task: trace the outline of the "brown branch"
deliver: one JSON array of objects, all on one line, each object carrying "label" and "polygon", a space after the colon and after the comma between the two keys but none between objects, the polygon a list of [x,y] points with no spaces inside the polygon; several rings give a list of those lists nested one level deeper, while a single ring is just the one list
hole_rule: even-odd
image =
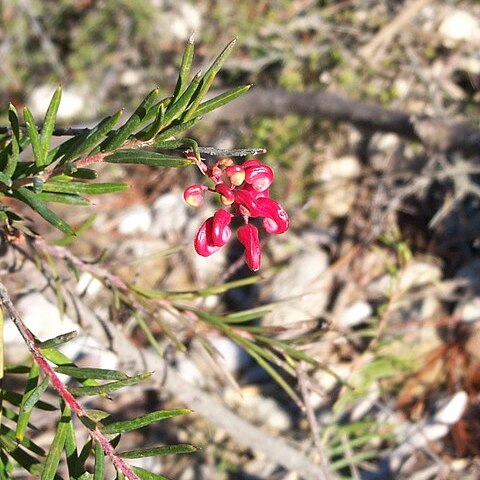
[{"label": "brown branch", "polygon": [[455,122],[450,119],[413,115],[397,110],[386,109],[376,103],[353,100],[338,94],[323,91],[291,92],[280,89],[266,89],[258,88],[239,98],[232,104],[225,105],[222,109],[207,114],[204,121],[237,121],[264,115],[283,116],[289,114],[295,114],[322,120],[349,123],[372,132],[391,132],[408,139],[421,142],[425,147],[438,152],[460,151],[466,154],[474,154],[480,152],[480,129],[463,122]]}]

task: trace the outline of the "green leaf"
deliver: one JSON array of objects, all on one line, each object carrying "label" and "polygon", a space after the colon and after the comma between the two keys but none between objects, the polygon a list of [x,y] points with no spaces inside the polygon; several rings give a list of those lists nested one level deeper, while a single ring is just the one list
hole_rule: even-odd
[{"label": "green leaf", "polygon": [[65,452],[69,476],[70,480],[79,480],[82,475],[83,466],[79,460],[77,450],[77,445],[74,424],[73,426],[73,422],[68,422],[67,427],[67,432],[65,442]]},{"label": "green leaf", "polygon": [[80,368],[75,366],[67,365],[57,366],[56,371],[58,373],[65,374],[77,379],[92,379],[115,380],[124,380],[128,378],[126,374],[120,371],[96,368]]},{"label": "green leaf", "polygon": [[364,451],[349,455],[338,460],[330,463],[330,469],[333,471],[339,470],[346,467],[350,465],[358,465],[362,462],[378,457],[378,450],[371,450],[369,451]]},{"label": "green leaf", "polygon": [[264,305],[266,306],[257,307],[250,309],[232,313],[224,317],[224,321],[227,323],[241,323],[251,321],[259,318],[271,312],[271,308],[273,308],[268,305]]},{"label": "green leaf", "polygon": [[36,166],[41,167],[44,165],[45,157],[44,151],[40,140],[40,136],[32,114],[28,107],[24,107],[24,118],[28,134],[30,138]]},{"label": "green leaf", "polygon": [[12,181],[10,177],[3,172],[0,172],[0,182],[4,184],[7,187],[11,187],[12,185]]},{"label": "green leaf", "polygon": [[45,115],[44,123],[42,129],[40,140],[43,150],[43,161],[42,165],[45,165],[48,153],[50,146],[51,139],[55,125],[56,119],[57,114],[61,99],[62,93],[61,85],[59,86],[54,93],[50,102],[49,106]]},{"label": "green leaf", "polygon": [[141,480],[169,480],[168,478],[158,474],[155,474],[143,468],[135,466],[131,466],[133,470]]},{"label": "green leaf", "polygon": [[20,405],[19,412],[16,429],[16,438],[19,443],[23,440],[27,428],[31,410],[25,411],[25,403],[28,398],[37,387],[38,384],[40,368],[35,361],[30,369],[24,394]]},{"label": "green leaf", "polygon": [[56,181],[54,180],[47,183],[43,186],[43,192],[49,192],[73,194],[79,195],[82,194],[88,194],[92,195],[110,193],[122,191],[130,187],[128,185],[121,183],[87,183],[71,181]]},{"label": "green leaf", "polygon": [[96,215],[92,215],[76,229],[75,235],[71,235],[55,241],[49,242],[53,245],[67,245],[71,244],[74,240],[82,235],[94,222],[96,218]]},{"label": "green leaf", "polygon": [[201,72],[199,72],[193,77],[192,81],[185,91],[176,102],[172,103],[167,110],[165,114],[164,121],[164,127],[168,126],[170,123],[183,114],[190,103],[192,97],[197,90],[199,86],[202,79]]},{"label": "green leaf", "polygon": [[75,387],[69,389],[72,394],[80,396],[86,395],[90,396],[97,395],[106,395],[123,387],[133,385],[145,380],[149,378],[154,373],[146,373],[137,375],[124,380],[108,383],[104,385],[95,386],[91,386]]},{"label": "green leaf", "polygon": [[78,141],[73,143],[70,149],[65,152],[61,163],[63,164],[84,154],[94,148],[97,144],[106,134],[110,132],[115,125],[119,120],[123,113],[121,109],[119,112],[100,121],[97,125],[85,134],[78,135]]},{"label": "green leaf", "polygon": [[156,142],[168,139],[173,138],[180,133],[194,126],[202,118],[198,117],[186,122],[180,123],[182,124],[172,126],[166,130],[165,130],[160,134],[156,136],[155,141]]},{"label": "green leaf", "polygon": [[39,199],[44,202],[52,202],[72,205],[87,206],[92,204],[91,201],[78,195],[65,194],[61,193],[45,192],[40,192],[36,194]]},{"label": "green leaf", "polygon": [[[3,390],[2,393],[3,399],[16,406],[20,406],[23,396],[15,392],[7,391]],[[58,409],[51,404],[43,401],[39,401],[36,405],[36,408],[47,411],[55,411]]]},{"label": "green leaf", "polygon": [[19,410],[19,414],[16,429],[16,438],[19,443],[23,440],[33,407],[37,404],[41,396],[49,385],[49,378],[45,377],[41,383],[37,386],[38,380],[39,368],[35,362],[31,368],[26,388]]},{"label": "green leaf", "polygon": [[11,140],[12,150],[7,159],[7,163],[3,173],[8,177],[11,178],[14,174],[16,170],[20,151],[20,135],[18,114],[14,105],[10,104],[9,109],[8,116],[12,131],[12,136]]},{"label": "green leaf", "polygon": [[192,160],[161,154],[153,151],[133,149],[122,149],[104,158],[104,161],[108,163],[123,164],[140,164],[157,167],[183,167],[195,164]]},{"label": "green leaf", "polygon": [[247,85],[245,86],[237,87],[228,91],[218,95],[213,98],[201,103],[194,113],[189,118],[196,118],[202,116],[211,111],[223,106],[228,103],[234,100],[248,91],[251,87],[251,85]]},{"label": "green leaf", "polygon": [[135,135],[137,139],[145,141],[149,140],[156,136],[158,132],[164,124],[165,113],[166,109],[164,104],[160,104],[158,111],[154,120],[150,126]]},{"label": "green leaf", "polygon": [[98,172],[95,170],[88,168],[75,168],[75,170],[70,172],[65,172],[65,174],[69,176],[74,178],[85,179],[89,180],[96,179],[98,176]]},{"label": "green leaf", "polygon": [[121,146],[142,124],[151,108],[155,103],[158,97],[159,89],[155,87],[145,98],[135,111],[123,125],[109,136],[106,140],[104,140],[100,146],[100,151],[109,151],[114,150]]},{"label": "green leaf", "polygon": [[38,402],[41,396],[45,391],[49,384],[49,377],[45,377],[42,381],[28,396],[24,404],[24,411],[30,412],[33,408]]},{"label": "green leaf", "polygon": [[68,423],[72,421],[70,410],[67,405],[64,409],[48,454],[42,470],[41,480],[52,480],[55,478],[60,460],[63,450],[68,430]]},{"label": "green leaf", "polygon": [[95,442],[95,447],[94,451],[95,453],[94,480],[104,480],[105,470],[105,454],[101,446],[98,442]]},{"label": "green leaf", "polygon": [[176,86],[174,92],[173,97],[174,101],[184,92],[187,87],[189,77],[194,53],[194,47],[193,34],[186,44],[183,54],[181,64],[179,70],[179,74]]},{"label": "green leaf", "polygon": [[179,444],[175,445],[160,446],[144,449],[140,449],[122,452],[119,453],[119,457],[120,456],[127,459],[144,458],[144,457],[157,456],[172,454],[191,453],[197,451],[197,449],[195,446],[188,444]]},{"label": "green leaf", "polygon": [[229,55],[237,40],[232,40],[225,48],[214,61],[203,77],[198,89],[195,93],[193,102],[183,118],[184,122],[192,118],[198,107],[211,86],[218,72],[223,65]]},{"label": "green leaf", "polygon": [[7,437],[13,441],[17,447],[19,444],[26,449],[35,454],[41,456],[45,456],[46,452],[39,446],[32,441],[27,438],[23,438],[21,442],[16,439],[16,435],[14,431],[3,424],[0,428],[0,433],[4,438]]},{"label": "green leaf", "polygon": [[47,207],[38,197],[38,196],[26,187],[20,187],[13,192],[13,196],[27,204],[48,222],[56,228],[68,235],[73,235],[74,233],[72,227],[54,212]]},{"label": "green leaf", "polygon": [[122,433],[138,429],[151,424],[155,422],[181,415],[189,414],[192,411],[188,409],[175,409],[171,410],[165,410],[153,412],[131,420],[114,422],[103,427],[101,431],[106,434]]}]

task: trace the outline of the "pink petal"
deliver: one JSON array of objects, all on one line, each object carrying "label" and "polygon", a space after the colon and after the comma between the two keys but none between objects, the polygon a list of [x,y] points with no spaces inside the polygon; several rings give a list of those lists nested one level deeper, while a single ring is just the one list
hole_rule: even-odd
[{"label": "pink petal", "polygon": [[269,188],[273,181],[273,170],[266,165],[260,165],[256,166],[252,166],[245,169],[245,181],[253,186],[254,189],[260,192],[265,190]]},{"label": "pink petal", "polygon": [[244,190],[250,193],[252,197],[256,200],[259,198],[268,198],[269,196],[269,189],[260,192],[256,190],[255,190],[253,186],[247,183],[246,183],[242,186],[242,190]]},{"label": "pink petal", "polygon": [[267,198],[258,198],[257,203],[260,215],[265,217],[263,223],[263,227],[268,233],[275,234],[282,234],[289,228],[289,220],[288,215],[281,205],[273,199]]},{"label": "pink petal", "polygon": [[242,215],[249,217],[255,217],[259,216],[258,206],[257,205],[253,194],[249,192],[242,188],[236,190],[235,195],[235,200],[239,207],[239,210]]},{"label": "pink petal", "polygon": [[212,228],[212,242],[214,246],[221,247],[227,243],[231,236],[231,230],[228,225],[230,224],[231,220],[231,214],[224,209],[220,209],[215,213],[213,217]]},{"label": "pink petal", "polygon": [[245,224],[239,228],[237,233],[239,242],[245,247],[244,257],[247,264],[249,268],[253,271],[259,270],[261,261],[261,248],[258,235],[258,231],[256,227],[250,224]]},{"label": "pink petal", "polygon": [[213,217],[210,217],[201,225],[195,237],[194,242],[194,247],[196,251],[199,255],[207,257],[219,250],[222,247],[213,245],[212,237],[213,221]]}]

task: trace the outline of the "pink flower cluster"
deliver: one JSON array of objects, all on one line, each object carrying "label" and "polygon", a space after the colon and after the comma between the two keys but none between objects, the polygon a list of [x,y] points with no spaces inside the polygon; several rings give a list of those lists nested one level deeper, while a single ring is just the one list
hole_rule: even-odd
[{"label": "pink flower cluster", "polygon": [[235,165],[232,159],[222,159],[215,163],[213,167],[207,168],[206,164],[201,164],[201,168],[212,181],[214,186],[210,187],[195,183],[184,190],[184,198],[187,204],[194,207],[200,207],[204,200],[203,195],[206,190],[219,194],[223,207],[201,225],[195,237],[194,244],[196,252],[203,256],[208,256],[216,252],[230,240],[232,232],[229,226],[233,216],[241,216],[244,220],[245,224],[238,229],[237,234],[238,239],[245,249],[245,259],[248,266],[251,270],[256,271],[260,268],[261,258],[261,248],[259,240],[259,233],[256,227],[249,222],[249,218],[263,217],[263,229],[270,234],[282,234],[288,229],[289,223],[288,215],[279,203],[269,197],[269,189],[273,181],[273,172],[271,168],[255,159],[249,160],[240,165]]}]

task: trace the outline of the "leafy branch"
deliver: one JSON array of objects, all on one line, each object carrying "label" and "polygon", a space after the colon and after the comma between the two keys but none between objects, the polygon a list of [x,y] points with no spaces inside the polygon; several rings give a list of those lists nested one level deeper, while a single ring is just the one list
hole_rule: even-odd
[{"label": "leafy branch", "polygon": [[[122,111],[105,118],[92,128],[77,130],[56,128],[55,124],[62,93],[61,86],[54,92],[41,126],[37,125],[30,110],[24,107],[22,126],[16,108],[10,104],[8,112],[9,126],[0,130],[0,198],[13,198],[25,204],[66,236],[66,242],[87,226],[81,226],[76,232],[68,222],[49,207],[46,203],[62,203],[70,205],[90,205],[87,196],[121,191],[128,187],[123,183],[96,182],[97,173],[92,167],[100,163],[141,164],[156,167],[185,167],[200,162],[201,150],[194,139],[178,137],[200,120],[201,116],[233,100],[247,91],[249,86],[235,88],[208,100],[204,98],[235,43],[230,42],[203,75],[200,71],[190,80],[194,46],[191,38],[185,47],[176,88],[172,97],[159,99],[159,89],[152,90],[122,126],[115,128],[122,116]],[[43,479],[55,478],[61,456],[65,452],[70,478],[91,478],[85,469],[85,463],[91,452],[94,458],[94,478],[104,478],[105,456],[109,457],[119,474],[130,480],[141,478],[165,478],[140,468],[130,466],[124,459],[195,451],[192,445],[160,446],[117,453],[116,448],[121,434],[175,416],[189,413],[188,408],[153,412],[127,421],[115,422],[105,413],[87,411],[77,400],[78,396],[93,395],[107,396],[110,392],[147,380],[151,373],[129,377],[119,371],[77,367],[55,348],[73,337],[72,333],[41,342],[30,331],[15,308],[4,284],[0,282],[1,319],[3,329],[3,313],[15,323],[35,363],[29,368],[15,367],[5,369],[10,374],[28,374],[26,390],[22,396],[2,388],[2,397],[17,409],[3,408],[4,415],[17,423],[16,432],[2,426],[0,433],[0,475],[3,479],[13,467],[11,460]],[[61,417],[49,451],[45,452],[25,436],[33,408],[56,410],[54,406],[41,401],[41,397],[50,383],[60,396]],[[21,235],[47,255],[53,253],[86,270],[86,264],[78,260],[63,247],[50,245],[25,227],[22,216],[6,201],[0,201],[0,220],[5,238],[11,242]],[[91,439],[78,453],[73,422],[74,414],[87,429]],[[109,287],[127,294],[128,286],[111,276],[106,275]],[[51,149],[52,137],[63,133],[73,134],[72,138]],[[68,388],[59,377],[60,373],[68,375],[81,384]],[[260,149],[235,152],[244,155]],[[188,152],[180,156],[178,149]]]}]

